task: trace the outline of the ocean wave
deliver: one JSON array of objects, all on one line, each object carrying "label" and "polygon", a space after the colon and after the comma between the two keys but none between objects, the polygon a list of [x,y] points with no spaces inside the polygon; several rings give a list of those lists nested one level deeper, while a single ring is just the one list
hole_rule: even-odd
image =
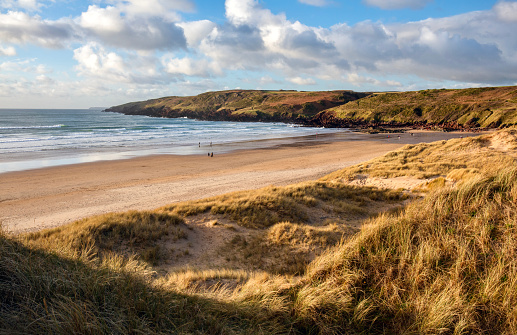
[{"label": "ocean wave", "polygon": [[56,124],[58,125],[40,126],[14,126],[0,127],[0,130],[11,130],[30,129],[45,129],[58,128],[67,127],[63,124]]}]

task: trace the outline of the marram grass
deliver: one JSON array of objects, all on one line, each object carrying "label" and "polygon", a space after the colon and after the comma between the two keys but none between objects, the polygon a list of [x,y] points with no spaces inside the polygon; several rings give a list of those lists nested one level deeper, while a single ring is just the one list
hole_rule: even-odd
[{"label": "marram grass", "polygon": [[258,190],[234,192],[223,195],[205,199],[184,202],[163,207],[160,210],[178,215],[183,215],[187,216],[206,213],[223,215],[245,227],[254,228],[266,228],[283,221],[306,223],[311,223],[309,212],[312,209],[324,207],[324,210],[339,214],[344,217],[348,215],[353,216],[361,215],[366,218],[369,212],[368,208],[376,202],[400,202],[408,197],[398,191],[390,190],[383,190],[372,187],[360,187],[348,185],[341,183],[310,181],[282,187],[266,187]]},{"label": "marram grass", "polygon": [[517,168],[511,167],[489,177],[475,179],[455,189],[443,189],[410,206],[399,216],[382,216],[368,222],[358,235],[329,251],[310,265],[303,284],[298,287],[295,297],[294,309],[304,329],[317,329],[316,333],[438,333],[453,334],[472,333],[517,334]]},{"label": "marram grass", "polygon": [[167,238],[175,240],[185,238],[186,234],[183,219],[177,216],[162,212],[142,211],[129,211],[124,213],[109,213],[80,220],[70,224],[51,229],[19,235],[19,239],[28,245],[40,248],[54,250],[62,248],[66,250],[73,250],[80,253],[84,250],[88,250],[92,253],[101,256],[113,253],[121,255],[129,255],[129,251],[142,259],[151,263],[156,262],[160,255],[160,245],[158,241],[163,238]]},{"label": "marram grass", "polygon": [[439,176],[446,176],[454,170],[456,179],[460,176],[459,171],[468,172],[469,176],[485,172],[492,173],[502,167],[515,165],[515,158],[509,154],[509,150],[513,152],[517,143],[517,132],[516,128],[509,128],[491,134],[474,137],[446,140],[429,143],[411,144],[364,163],[340,170],[323,177],[321,181],[340,180],[352,180],[358,175],[367,175],[371,177],[390,178],[404,176],[422,179]]}]

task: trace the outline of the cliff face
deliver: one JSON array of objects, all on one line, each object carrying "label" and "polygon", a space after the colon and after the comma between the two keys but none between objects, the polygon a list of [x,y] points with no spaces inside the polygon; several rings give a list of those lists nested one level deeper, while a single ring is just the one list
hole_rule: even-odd
[{"label": "cliff face", "polygon": [[349,91],[308,92],[286,91],[269,91],[235,90],[216,92],[210,92],[191,97],[169,97],[126,104],[109,108],[105,111],[122,113],[130,115],[144,115],[169,118],[188,117],[202,120],[231,121],[285,122],[314,126],[362,128],[418,128],[451,130],[492,128],[503,127],[517,124],[517,86],[450,90],[444,89],[394,93],[365,93]]}]

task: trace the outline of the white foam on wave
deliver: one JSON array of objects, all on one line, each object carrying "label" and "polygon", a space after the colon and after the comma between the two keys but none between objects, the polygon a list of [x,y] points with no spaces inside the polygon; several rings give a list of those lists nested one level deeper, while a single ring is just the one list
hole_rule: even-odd
[{"label": "white foam on wave", "polygon": [[47,129],[58,128],[67,127],[63,124],[58,124],[54,125],[50,125],[46,126],[41,125],[35,126],[14,126],[0,127],[0,130],[14,130],[33,129]]}]

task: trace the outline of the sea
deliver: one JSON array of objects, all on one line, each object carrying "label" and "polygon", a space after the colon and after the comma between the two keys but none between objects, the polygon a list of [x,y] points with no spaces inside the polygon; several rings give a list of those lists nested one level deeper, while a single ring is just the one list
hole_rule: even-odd
[{"label": "sea", "polygon": [[0,109],[0,173],[79,163],[132,158],[142,156],[163,154],[186,155],[205,155],[209,153],[219,154],[241,149],[268,147],[305,140],[328,134],[348,131],[343,129],[331,129],[307,127],[281,123],[202,121],[185,118],[162,118],[128,115],[92,109]]}]

